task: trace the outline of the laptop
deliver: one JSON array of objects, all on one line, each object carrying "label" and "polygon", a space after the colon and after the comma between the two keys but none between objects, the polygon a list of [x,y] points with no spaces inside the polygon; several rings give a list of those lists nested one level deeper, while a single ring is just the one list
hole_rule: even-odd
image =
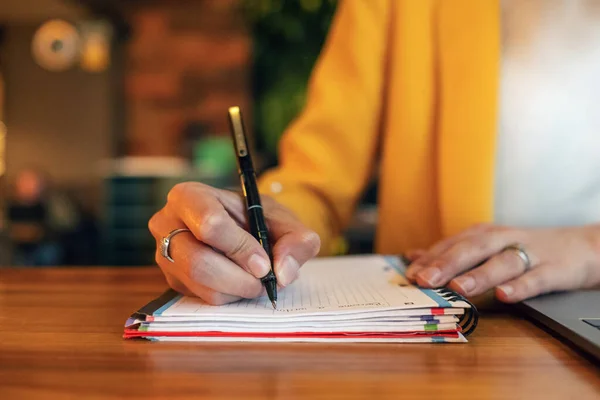
[{"label": "laptop", "polygon": [[592,357],[596,362],[600,362],[600,289],[596,290],[587,290],[547,294],[524,301],[517,306],[524,314],[552,332],[569,342],[577,348]]}]

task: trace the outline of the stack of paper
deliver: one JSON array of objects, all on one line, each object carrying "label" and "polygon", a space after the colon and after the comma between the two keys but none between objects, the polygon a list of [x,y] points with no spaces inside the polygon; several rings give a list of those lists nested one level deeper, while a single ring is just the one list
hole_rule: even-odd
[{"label": "stack of paper", "polygon": [[301,268],[299,280],[279,291],[276,311],[266,297],[240,301],[222,306],[211,306],[198,298],[182,296],[170,290],[132,315],[126,323],[124,338],[138,337],[160,341],[235,341],[400,342],[466,342],[465,336],[476,327],[477,312],[471,304],[461,297],[445,289],[429,290],[410,285],[404,277],[404,265],[400,258],[369,255],[312,259]]}]

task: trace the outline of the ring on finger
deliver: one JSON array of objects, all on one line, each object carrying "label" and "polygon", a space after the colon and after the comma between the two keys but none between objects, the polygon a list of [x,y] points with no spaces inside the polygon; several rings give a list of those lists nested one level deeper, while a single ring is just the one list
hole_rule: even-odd
[{"label": "ring on finger", "polygon": [[531,260],[528,254],[523,245],[516,243],[505,247],[502,251],[512,251],[523,261],[525,269],[524,273],[530,270],[532,266]]},{"label": "ring on finger", "polygon": [[179,228],[181,229],[176,229],[172,231],[165,237],[163,237],[161,241],[160,252],[162,256],[172,263],[174,263],[174,261],[172,257],[171,257],[169,253],[169,249],[170,243],[172,239],[176,234],[184,232],[192,232],[188,229],[184,228]]}]

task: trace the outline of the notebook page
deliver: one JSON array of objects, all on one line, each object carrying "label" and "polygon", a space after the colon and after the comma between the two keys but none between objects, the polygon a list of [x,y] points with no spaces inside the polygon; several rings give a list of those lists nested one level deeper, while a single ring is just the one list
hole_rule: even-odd
[{"label": "notebook page", "polygon": [[312,259],[301,268],[299,277],[295,282],[278,293],[278,309],[274,310],[266,296],[250,300],[243,300],[222,306],[211,306],[197,298],[183,297],[157,315],[168,316],[186,316],[203,315],[237,317],[245,318],[258,317],[266,319],[297,315],[337,315],[347,313],[359,313],[374,310],[384,310],[438,307],[438,303],[417,287],[410,286],[403,276],[393,267],[385,257],[376,255]]}]

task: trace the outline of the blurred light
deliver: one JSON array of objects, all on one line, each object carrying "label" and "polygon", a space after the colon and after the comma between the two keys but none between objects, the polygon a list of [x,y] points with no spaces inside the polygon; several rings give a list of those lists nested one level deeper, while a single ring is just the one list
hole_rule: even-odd
[{"label": "blurred light", "polygon": [[57,19],[53,19],[41,25],[34,35],[32,42],[32,54],[35,60],[41,67],[51,71],[63,71],[69,68],[76,62],[79,45],[79,37],[77,29],[71,24],[65,21]]},{"label": "blurred light", "polygon": [[82,40],[82,44],[80,52],[80,64],[82,69],[91,72],[101,72],[107,69],[110,63],[110,46],[112,35],[112,30],[110,25],[103,21],[92,21],[81,24]]}]

